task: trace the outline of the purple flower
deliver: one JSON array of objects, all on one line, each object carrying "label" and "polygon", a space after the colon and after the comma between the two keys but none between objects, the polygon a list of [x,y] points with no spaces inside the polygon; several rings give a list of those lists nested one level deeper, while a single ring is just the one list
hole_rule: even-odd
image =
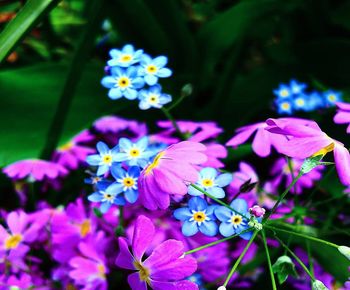
[{"label": "purple flower", "polygon": [[350,104],[348,103],[339,102],[335,104],[337,105],[338,110],[336,114],[333,119],[336,124],[349,124],[347,128],[347,133],[350,134]]},{"label": "purple flower", "polygon": [[308,158],[314,156],[324,155],[332,151],[333,151],[335,164],[340,180],[344,185],[349,186],[350,184],[350,156],[349,152],[342,143],[330,137],[320,129],[316,122],[311,121],[307,124],[303,124],[291,122],[286,122],[285,120],[275,119],[268,119],[266,123],[270,126],[266,129],[272,133],[288,136],[289,140],[285,143],[283,147],[279,148],[280,152],[290,157],[302,159]]},{"label": "purple flower", "polygon": [[53,162],[36,159],[29,159],[25,160],[21,160],[9,165],[3,169],[3,172],[9,177],[16,180],[25,178],[27,177],[36,181],[41,181],[45,179],[52,180],[56,179],[59,177],[65,176],[68,172],[62,165]]},{"label": "purple flower", "polygon": [[263,217],[265,214],[266,210],[258,205],[254,205],[253,207],[249,208],[249,213],[254,216],[258,218]]},{"label": "purple flower", "polygon": [[[243,161],[239,163],[239,171],[235,172],[233,172],[233,179],[228,188],[228,192],[232,195],[234,195],[240,192],[241,192],[241,187],[245,184],[249,182],[249,184],[260,182],[257,174],[253,168],[252,166],[247,163]],[[254,186],[249,192],[253,193],[255,196],[256,192],[256,187]]]},{"label": "purple flower", "polygon": [[224,145],[213,143],[208,143],[210,144],[205,144],[206,148],[205,153],[207,156],[207,161],[200,166],[206,167],[221,168],[225,167],[225,164],[221,161],[219,159],[228,157],[227,156],[227,150]]},{"label": "purple flower", "polygon": [[187,184],[196,182],[199,176],[198,172],[193,166],[205,162],[207,158],[203,151],[205,151],[205,147],[203,144],[189,141],[184,141],[173,145],[162,151],[154,158],[153,162],[142,171],[138,182],[138,186],[140,195],[139,198],[142,204],[147,208],[151,210],[154,210],[158,208],[165,209],[169,206],[170,200],[170,195],[185,195],[187,192]]},{"label": "purple flower", "polygon": [[128,282],[132,290],[146,290],[148,284],[152,289],[163,290],[190,290],[198,289],[197,285],[189,281],[184,279],[194,273],[197,268],[196,260],[189,256],[184,256],[184,246],[182,242],[174,240],[168,240],[158,245],[153,251],[147,259],[143,260],[143,255],[151,243],[155,232],[154,226],[150,219],[142,215],[137,218],[134,229],[133,236],[130,242],[131,246],[131,252],[129,251],[128,242],[125,238],[119,238],[119,245],[120,251],[116,261],[117,266],[127,269],[138,271],[128,276]]}]

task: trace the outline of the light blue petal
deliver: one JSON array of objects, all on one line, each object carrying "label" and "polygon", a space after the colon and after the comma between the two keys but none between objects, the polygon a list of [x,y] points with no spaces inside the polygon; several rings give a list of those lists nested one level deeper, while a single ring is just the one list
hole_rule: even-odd
[{"label": "light blue petal", "polygon": [[206,209],[208,205],[207,204],[207,203],[203,198],[196,196],[189,200],[188,205],[190,210],[202,211]]},{"label": "light blue petal", "polygon": [[87,156],[86,161],[89,165],[96,166],[98,166],[101,160],[101,156],[98,154],[93,154],[95,155],[91,155]]},{"label": "light blue petal", "polygon": [[232,225],[230,223],[226,223],[224,222],[222,223],[221,223],[219,227],[219,231],[224,237],[228,237],[233,235],[235,232]]},{"label": "light blue petal", "polygon": [[125,161],[128,159],[128,155],[127,154],[123,152],[119,152],[119,153],[114,154],[113,160],[116,162],[120,162]]},{"label": "light blue petal", "polygon": [[233,176],[231,173],[225,173],[220,175],[215,179],[215,183],[219,186],[221,187],[225,187],[226,186],[232,182]]},{"label": "light blue petal", "polygon": [[150,56],[146,54],[143,54],[141,58],[141,63],[142,65],[146,65],[150,63],[152,60]]},{"label": "light blue petal", "polygon": [[185,221],[182,227],[182,233],[186,236],[191,236],[195,235],[198,231],[199,230],[196,222],[193,222]]},{"label": "light blue petal", "polygon": [[149,74],[145,76],[145,82],[149,85],[151,86],[157,83],[158,79],[159,78],[154,75],[151,75]]},{"label": "light blue petal", "polygon": [[109,166],[105,164],[99,166],[97,171],[96,174],[98,176],[104,175],[109,169]]},{"label": "light blue petal", "polygon": [[155,155],[155,152],[153,151],[144,151],[142,154],[142,158],[144,159],[148,159],[154,155]]},{"label": "light blue petal", "polygon": [[143,87],[145,83],[144,79],[140,77],[135,77],[137,78],[133,79],[132,83],[134,88],[137,89],[139,89]]},{"label": "light blue petal", "polygon": [[153,61],[154,65],[158,67],[158,68],[162,68],[163,67],[167,64],[168,60],[167,57],[163,56],[159,56],[153,59]]},{"label": "light blue petal", "polygon": [[112,49],[109,51],[109,55],[113,58],[119,58],[121,53],[120,50],[116,49]]},{"label": "light blue petal", "polygon": [[205,221],[207,222],[203,222],[199,227],[199,231],[203,233],[204,235],[209,236],[215,236],[217,234],[218,230],[218,225],[213,221]]},{"label": "light blue petal", "polygon": [[100,209],[101,213],[106,213],[109,209],[111,206],[112,205],[108,202],[104,202],[100,205]]},{"label": "light blue petal", "polygon": [[137,73],[137,69],[133,66],[129,66],[126,70],[125,74],[127,74],[125,75],[132,79],[135,77]]},{"label": "light blue petal", "polygon": [[88,200],[92,202],[100,202],[102,200],[103,196],[99,193],[96,192],[88,196]]},{"label": "light blue petal", "polygon": [[110,149],[109,148],[104,142],[100,141],[101,142],[98,142],[96,146],[98,151],[100,154],[104,154],[108,153]]},{"label": "light blue petal", "polygon": [[116,180],[124,177],[126,174],[125,170],[121,168],[122,167],[118,164],[112,164],[111,169],[111,171],[110,169],[112,175]]},{"label": "light blue petal", "polygon": [[129,139],[125,138],[120,138],[118,143],[119,147],[122,152],[126,152],[130,150],[132,148],[133,144]]},{"label": "light blue petal", "polygon": [[137,201],[138,197],[139,194],[137,190],[131,189],[132,190],[127,190],[125,193],[125,199],[130,203],[135,203]]},{"label": "light blue petal", "polygon": [[170,69],[166,68],[162,68],[157,71],[157,76],[163,78],[164,78],[168,77],[172,75],[172,71]]},{"label": "light blue petal", "polygon": [[146,110],[150,108],[151,106],[149,102],[141,100],[139,104],[139,108],[142,110]]},{"label": "light blue petal", "polygon": [[123,53],[128,54],[129,54],[133,55],[134,53],[134,47],[130,44],[126,44],[122,49]]},{"label": "light blue petal", "polygon": [[114,87],[116,82],[115,78],[110,76],[105,76],[107,77],[102,78],[101,82],[102,86],[106,87],[107,88],[112,88]]},{"label": "light blue petal", "polygon": [[208,193],[217,198],[224,198],[225,196],[225,191],[220,187],[210,187],[212,188],[208,188],[207,191]]},{"label": "light blue petal", "polygon": [[149,88],[149,92],[155,94],[159,95],[161,92],[161,86],[159,84],[155,84],[157,85],[154,85]]},{"label": "light blue petal", "polygon": [[200,196],[204,194],[202,193],[198,190],[191,186],[189,186],[188,189],[188,194],[192,195],[193,196]]},{"label": "light blue petal", "polygon": [[148,137],[146,136],[144,137],[143,137],[136,142],[136,146],[142,151],[143,151],[147,148],[148,144]]},{"label": "light blue petal", "polygon": [[200,172],[201,177],[203,178],[214,179],[217,175],[217,170],[213,168],[209,167],[205,167],[207,168],[203,168]]},{"label": "light blue petal", "polygon": [[249,232],[244,233],[240,235],[241,238],[245,240],[250,240],[253,234],[253,231],[249,231]]},{"label": "light blue petal", "polygon": [[116,195],[122,192],[123,192],[123,185],[119,183],[116,182],[112,184],[106,188],[106,192],[113,195]]},{"label": "light blue petal", "polygon": [[128,171],[129,176],[134,177],[132,178],[139,177],[140,173],[140,168],[137,166],[133,166],[129,168]]},{"label": "light blue petal", "polygon": [[172,101],[172,99],[171,95],[166,94],[162,94],[159,99],[160,104],[162,104],[163,105],[168,103]]},{"label": "light blue petal", "polygon": [[220,221],[225,222],[230,219],[232,215],[232,211],[227,208],[223,206],[218,206],[214,211],[215,216],[216,216]]},{"label": "light blue petal", "polygon": [[209,215],[211,219],[216,220],[216,216],[214,214],[215,209],[219,206],[217,205],[211,205],[207,207],[206,214],[208,217]]},{"label": "light blue petal", "polygon": [[112,67],[115,66],[120,65],[120,63],[119,58],[114,58],[116,59],[112,59],[107,61],[107,65]]},{"label": "light blue petal", "polygon": [[123,195],[118,195],[115,199],[113,204],[120,205],[124,205],[126,204],[126,200]]},{"label": "light blue petal", "polygon": [[184,221],[189,220],[192,216],[191,212],[190,212],[189,208],[185,207],[187,208],[180,208],[175,210],[174,213],[173,212],[175,218],[179,220]]},{"label": "light blue petal", "polygon": [[114,88],[110,89],[108,93],[108,97],[114,100],[121,98],[123,94],[121,90],[119,89],[121,88]]},{"label": "light blue petal", "polygon": [[230,206],[234,209],[239,213],[243,215],[245,215],[246,214],[248,210],[248,206],[247,203],[244,199],[238,198],[231,202]]},{"label": "light blue petal", "polygon": [[126,99],[130,100],[134,100],[136,99],[138,94],[136,90],[135,89],[127,88],[126,89],[124,92],[124,95]]}]

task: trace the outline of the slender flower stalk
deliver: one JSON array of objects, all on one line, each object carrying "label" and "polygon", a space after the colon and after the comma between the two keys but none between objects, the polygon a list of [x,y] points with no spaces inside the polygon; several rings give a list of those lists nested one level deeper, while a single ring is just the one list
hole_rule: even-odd
[{"label": "slender flower stalk", "polygon": [[271,279],[272,288],[273,290],[277,290],[276,282],[275,279],[274,274],[272,268],[271,260],[268,247],[267,244],[265,231],[263,229],[261,232],[262,234],[263,242],[266,254],[267,261],[268,263],[269,271]]},{"label": "slender flower stalk", "polygon": [[237,234],[221,239],[204,245],[193,249],[185,252],[184,254],[186,255],[191,254],[193,253],[207,248],[218,244],[229,240],[234,238],[242,234],[249,232],[253,230],[253,228],[249,228]]},{"label": "slender flower stalk", "polygon": [[236,261],[226,279],[223,285],[225,287],[227,286],[232,276],[243,258],[253,242],[259,231],[255,230],[252,237],[249,241],[239,257]]},{"label": "slender flower stalk", "polygon": [[169,120],[171,122],[177,133],[182,140],[186,140],[187,139],[181,131],[175,119],[171,114],[167,108],[162,107],[161,109],[165,115]]}]

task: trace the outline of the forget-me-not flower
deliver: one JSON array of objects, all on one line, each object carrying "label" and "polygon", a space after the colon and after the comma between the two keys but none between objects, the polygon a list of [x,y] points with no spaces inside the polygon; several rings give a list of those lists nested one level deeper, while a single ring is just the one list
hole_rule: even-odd
[{"label": "forget-me-not flower", "polygon": [[157,85],[152,86],[147,90],[141,90],[139,93],[139,101],[140,99],[139,107],[140,109],[145,110],[151,108],[151,107],[156,108],[162,108],[162,106],[170,102],[171,102],[172,98],[169,94],[163,94],[161,91],[161,86],[157,84]]},{"label": "forget-me-not flower", "polygon": [[210,236],[216,236],[218,229],[218,227],[215,221],[214,211],[217,206],[215,205],[208,205],[206,201],[202,198],[197,196],[190,199],[188,203],[188,207],[176,209],[174,212],[174,216],[175,218],[184,222],[182,226],[182,233],[186,236],[193,236],[199,231],[205,235]]},{"label": "forget-me-not flower", "polygon": [[86,161],[89,165],[94,166],[98,166],[98,169],[96,173],[96,176],[100,176],[104,174],[108,171],[112,164],[112,163],[116,161],[116,155],[119,151],[118,146],[113,147],[115,148],[109,149],[109,147],[103,142],[101,141],[97,143],[97,150],[99,154],[95,154],[87,156]]},{"label": "forget-me-not flower", "polygon": [[288,98],[292,96],[292,91],[290,87],[284,84],[280,84],[278,88],[275,90],[273,90],[273,92],[276,96],[277,97],[282,99],[283,98]]},{"label": "forget-me-not flower", "polygon": [[332,90],[329,90],[323,93],[324,99],[326,106],[334,106],[336,102],[342,102],[342,94],[343,93]]},{"label": "forget-me-not flower", "polygon": [[159,56],[153,59],[149,56],[147,55],[143,55],[140,62],[141,67],[139,70],[139,74],[144,77],[146,83],[151,86],[156,84],[158,82],[158,78],[165,78],[171,76],[172,72],[170,69],[165,67],[168,61],[167,57],[163,56]]},{"label": "forget-me-not flower", "polygon": [[[225,197],[225,193],[222,187],[224,187],[231,183],[232,179],[233,179],[232,174],[228,173],[220,174],[219,175],[216,169],[209,167],[205,167],[200,172],[200,177],[196,184],[199,187],[213,196],[217,198],[221,198]],[[203,194],[200,191],[189,185],[188,193],[193,196],[198,196]]]},{"label": "forget-me-not flower", "polygon": [[129,44],[126,44],[121,50],[115,49],[110,50],[109,54],[113,58],[106,63],[110,66],[129,67],[129,66],[139,62],[141,57],[143,53],[143,49],[135,50],[133,46]]}]

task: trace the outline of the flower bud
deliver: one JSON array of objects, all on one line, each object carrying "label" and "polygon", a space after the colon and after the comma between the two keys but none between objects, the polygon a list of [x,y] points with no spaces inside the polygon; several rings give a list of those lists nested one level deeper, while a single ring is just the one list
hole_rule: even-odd
[{"label": "flower bud", "polygon": [[312,284],[312,289],[315,290],[330,290],[319,280],[315,280]]},{"label": "flower bud", "polygon": [[343,255],[349,260],[350,260],[350,248],[346,246],[339,246],[338,248],[339,252]]},{"label": "flower bud", "polygon": [[263,217],[266,211],[266,210],[258,205],[254,205],[253,207],[249,209],[249,212],[253,215],[258,218],[261,217]]},{"label": "flower bud", "polygon": [[216,289],[218,290],[226,290],[226,287],[225,286],[221,286]]}]

